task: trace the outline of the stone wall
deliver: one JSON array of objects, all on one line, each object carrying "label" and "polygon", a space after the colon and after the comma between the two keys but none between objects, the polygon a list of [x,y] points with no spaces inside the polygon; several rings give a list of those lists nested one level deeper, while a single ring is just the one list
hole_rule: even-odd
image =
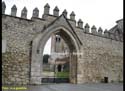
[{"label": "stone wall", "polygon": [[[71,20],[75,18],[70,18],[72,19],[66,19],[66,21],[70,21],[67,23],[71,23],[68,25],[73,28],[83,45],[80,46],[82,55],[77,57],[80,59],[77,63],[77,83],[94,82],[101,82],[104,78],[105,77],[109,77],[109,82],[117,81],[123,81],[123,43],[122,36],[118,39],[115,38],[115,35],[111,36],[113,34],[106,35],[107,31],[103,34],[101,29],[97,31],[95,27],[92,27],[91,32],[88,32],[89,27],[90,26],[86,24],[83,29],[83,24],[82,20],[78,20],[78,26],[74,25],[76,24],[75,20]],[[2,79],[3,84],[30,84],[31,56],[32,42],[35,37],[46,29],[48,25],[52,25],[57,18],[56,16],[48,14],[46,16],[44,13],[42,18],[35,17],[37,18],[33,17],[30,20],[22,17],[22,18],[15,16],[3,14],[2,17],[2,39],[6,40],[7,42],[6,52],[2,54]],[[4,11],[1,12],[4,13]],[[3,10],[3,5],[2,8]],[[58,22],[57,25],[59,24]]]},{"label": "stone wall", "polygon": [[30,80],[29,78],[30,76],[30,71],[31,53],[32,43],[33,39],[37,36],[37,34],[41,33],[41,31],[46,27],[43,25],[47,25],[48,24],[50,20],[48,21],[43,20],[45,19],[32,18],[32,20],[22,18],[14,16],[8,15],[4,15],[3,13],[2,18],[2,39],[6,40],[7,42],[6,48],[6,52],[2,54],[2,63],[3,63],[2,67],[3,71],[2,69],[3,84],[22,84],[28,84]]},{"label": "stone wall", "polygon": [[80,65],[78,67],[80,71],[82,74],[81,78],[78,78],[79,82],[79,83],[88,82],[102,82],[104,79],[104,77],[108,77],[110,83],[111,82],[118,82],[123,81],[123,49],[123,44],[122,42],[109,39],[101,38],[96,36],[85,34],[82,35],[83,41],[82,39],[83,44],[82,49],[82,53],[83,53],[82,57],[83,61],[82,59],[78,64]]},{"label": "stone wall", "polygon": [[32,41],[35,36],[35,35],[39,33],[43,27],[43,26],[36,27],[40,24],[38,24],[34,25],[34,22],[32,20],[24,19],[16,17],[9,16],[7,15],[3,15],[2,20],[2,39],[5,39],[7,41],[7,45],[6,52],[2,54],[2,64],[3,62],[2,69],[3,83],[8,84],[18,83],[19,84],[25,84],[29,83],[30,71],[31,51],[31,45]]}]

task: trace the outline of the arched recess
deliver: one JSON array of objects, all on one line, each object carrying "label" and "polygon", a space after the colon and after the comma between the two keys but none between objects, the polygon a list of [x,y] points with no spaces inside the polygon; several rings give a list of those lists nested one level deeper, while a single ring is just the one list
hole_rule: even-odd
[{"label": "arched recess", "polygon": [[70,78],[69,76],[70,80],[70,83],[77,83],[77,67],[78,55],[76,55],[79,51],[80,50],[80,46],[78,42],[74,36],[75,36],[71,31],[73,30],[70,30],[63,26],[58,26],[60,27],[48,28],[46,29],[33,40],[32,49],[32,56],[31,65],[30,84],[41,84],[42,72],[42,66],[43,62],[42,64],[44,45],[45,47],[46,42],[50,37],[53,33],[58,33],[64,40],[67,44],[70,50]]}]

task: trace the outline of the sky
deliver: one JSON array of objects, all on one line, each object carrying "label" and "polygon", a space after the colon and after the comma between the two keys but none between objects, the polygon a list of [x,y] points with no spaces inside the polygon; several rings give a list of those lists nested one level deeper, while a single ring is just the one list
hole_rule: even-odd
[{"label": "sky", "polygon": [[[56,7],[54,6],[58,6],[58,7],[60,11],[59,12],[60,16],[64,9],[66,9],[68,13],[68,15],[67,17],[69,18],[71,12],[74,11],[76,15],[75,19],[76,19],[77,22],[80,18],[84,22],[83,25],[84,26],[87,22],[90,26],[95,25],[97,28],[102,27],[103,30],[108,29],[108,30],[114,26],[116,25],[116,21],[123,18],[123,0],[1,0],[4,1],[6,4],[6,9],[5,14],[10,14],[11,10],[11,7],[15,4],[17,7],[17,16],[20,17],[21,15],[21,11],[25,5],[28,11],[28,19],[30,19],[31,18],[33,9],[36,7],[39,9],[39,16],[41,19],[43,12],[45,3],[49,3],[50,7],[50,14],[53,14],[53,9]],[[51,39],[49,39],[45,47],[45,49],[44,54],[48,53],[50,54]]]}]

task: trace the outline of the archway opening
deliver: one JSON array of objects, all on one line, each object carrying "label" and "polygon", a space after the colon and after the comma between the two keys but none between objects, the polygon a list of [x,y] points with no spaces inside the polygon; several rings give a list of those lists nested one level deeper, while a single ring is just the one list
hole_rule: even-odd
[{"label": "archway opening", "polygon": [[69,73],[70,63],[69,65],[70,61],[69,63],[70,60],[69,55],[70,57],[69,53],[70,54],[69,48],[64,39],[60,36],[63,36],[58,34],[58,33],[53,33],[50,37],[46,43],[44,47],[43,54],[43,62],[42,66],[43,64],[42,71],[42,83],[69,83],[69,77],[70,71]]},{"label": "archway opening", "polygon": [[[77,53],[79,50],[79,45],[77,40],[76,39],[75,34],[70,30],[65,29],[67,28],[62,27],[58,27],[53,29],[50,29],[52,28],[46,30],[37,36],[34,40],[32,46],[33,44],[32,52],[33,50],[32,54],[31,71],[31,78],[30,83],[33,84],[40,84],[45,82],[43,81],[47,81],[48,83],[48,80],[51,82],[55,82],[55,79],[51,79],[51,77],[50,73],[48,77],[48,74],[44,73],[44,68],[48,68],[46,67],[44,67],[43,59],[44,53],[43,55],[45,45],[48,39],[54,35],[54,40],[60,42],[60,40],[64,40],[64,41],[67,46],[66,50],[63,50],[64,53],[60,53],[60,48],[60,47],[56,47],[59,48],[59,49],[50,48],[53,50],[51,50],[52,54],[51,53],[48,59],[48,63],[52,65],[48,67],[49,69],[49,67],[55,71],[51,73],[54,75],[53,75],[56,79],[55,75],[56,75],[59,76],[61,75],[57,73],[58,71],[58,65],[61,65],[62,70],[64,71],[64,68],[67,73],[68,73],[69,81],[67,82],[73,83],[77,83],[77,55],[73,53]],[[61,58],[57,58],[54,56],[59,56],[61,54],[66,57],[65,59]],[[54,59],[53,58],[55,58],[57,59],[53,61],[49,61]],[[55,38],[56,37],[61,37],[61,39]],[[50,78],[50,79],[43,79],[47,77]],[[61,60],[68,60],[68,62],[64,61]],[[57,81],[56,83],[60,82],[61,81]],[[53,43],[54,45],[54,42],[50,42]],[[61,45],[59,46],[63,45],[59,43]]]}]

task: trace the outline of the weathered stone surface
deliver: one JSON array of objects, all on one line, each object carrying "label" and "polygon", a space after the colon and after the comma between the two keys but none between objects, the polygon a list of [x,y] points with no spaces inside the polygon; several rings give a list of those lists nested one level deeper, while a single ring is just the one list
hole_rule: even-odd
[{"label": "weathered stone surface", "polygon": [[[2,63],[3,61],[2,70],[3,68],[2,73],[2,75],[4,80],[3,83],[6,84],[14,84],[16,81],[19,85],[20,84],[24,81],[25,82],[27,82],[28,74],[27,74],[29,70],[28,69],[29,60],[28,62],[29,58],[25,57],[25,56],[24,54],[20,55],[17,54],[19,53],[10,53],[8,52],[2,55]],[[18,59],[20,58],[21,60]],[[26,69],[23,69],[24,68]]]},{"label": "weathered stone surface", "polygon": [[[44,18],[44,19],[35,18],[31,20],[25,19],[20,18],[7,15],[2,15],[2,38],[6,38],[7,44],[6,52],[2,54],[2,80],[3,84],[28,84],[30,83],[41,84],[41,79],[42,77],[40,72],[42,72],[42,61],[41,63],[43,46],[45,44],[47,39],[48,39],[50,34],[54,33],[56,29],[63,34],[64,39],[66,37],[66,42],[71,49],[71,51],[75,51],[72,49],[75,48],[77,52],[81,52],[82,54],[81,56],[77,56],[76,60],[72,58],[70,70],[71,73],[70,78],[71,83],[75,83],[77,78],[77,83],[93,82],[97,83],[103,81],[105,76],[109,78],[109,82],[114,82],[123,81],[123,42],[110,39],[108,36],[106,38],[102,36],[100,37],[96,35],[89,33],[89,25],[87,24],[83,29],[81,24],[81,28],[76,27],[74,23],[73,25],[69,20],[62,16],[57,17],[49,15],[49,7],[47,6],[45,10],[44,14],[48,14]],[[67,11],[66,11],[62,13],[66,16],[67,16]],[[40,49],[39,53],[37,53],[37,47]],[[30,43],[33,42],[33,44]]]}]

